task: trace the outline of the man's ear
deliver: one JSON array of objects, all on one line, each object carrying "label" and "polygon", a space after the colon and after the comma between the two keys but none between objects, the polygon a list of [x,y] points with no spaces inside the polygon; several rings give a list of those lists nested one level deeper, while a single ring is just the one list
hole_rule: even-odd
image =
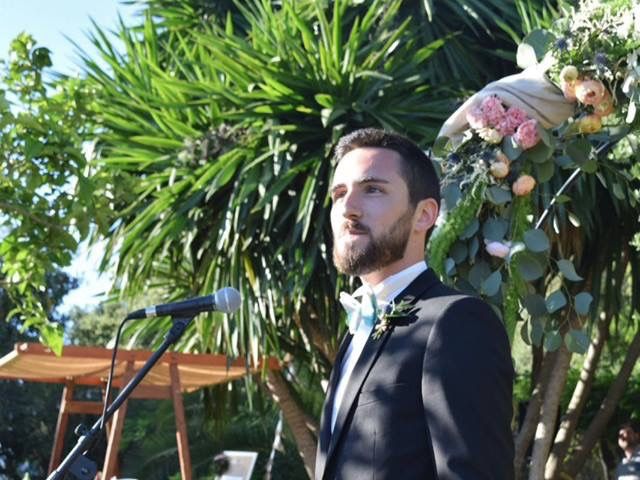
[{"label": "man's ear", "polygon": [[432,198],[427,198],[418,202],[414,216],[414,230],[420,232],[428,232],[433,226],[437,219],[439,211],[438,203]]}]

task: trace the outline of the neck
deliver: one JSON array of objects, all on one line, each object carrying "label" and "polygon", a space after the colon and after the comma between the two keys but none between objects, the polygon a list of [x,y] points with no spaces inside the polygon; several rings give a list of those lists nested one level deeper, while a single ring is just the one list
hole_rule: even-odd
[{"label": "neck", "polygon": [[625,456],[627,459],[632,457],[638,446],[637,445],[633,445],[635,446],[625,448],[624,450]]},{"label": "neck", "polygon": [[378,284],[387,278],[419,262],[425,259],[422,257],[417,257],[415,258],[412,257],[408,258],[404,258],[390,264],[374,272],[359,276],[362,283],[372,287]]}]

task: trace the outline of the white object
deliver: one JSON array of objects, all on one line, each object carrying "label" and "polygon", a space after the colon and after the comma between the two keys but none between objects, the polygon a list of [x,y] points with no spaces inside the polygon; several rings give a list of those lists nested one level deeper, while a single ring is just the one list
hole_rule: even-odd
[{"label": "white object", "polygon": [[222,452],[229,460],[229,469],[220,478],[220,480],[249,480],[253,471],[257,457],[257,452],[245,451],[228,451],[226,450]]}]

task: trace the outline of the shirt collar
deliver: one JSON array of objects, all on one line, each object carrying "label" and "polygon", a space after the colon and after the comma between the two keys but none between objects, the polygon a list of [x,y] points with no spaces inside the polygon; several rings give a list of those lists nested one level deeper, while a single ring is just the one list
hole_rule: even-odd
[{"label": "shirt collar", "polygon": [[426,262],[422,260],[406,268],[401,271],[386,278],[374,286],[370,286],[365,284],[360,287],[354,292],[353,296],[363,295],[368,289],[371,289],[375,295],[376,299],[379,303],[389,303],[413,281],[419,275],[428,268]]}]

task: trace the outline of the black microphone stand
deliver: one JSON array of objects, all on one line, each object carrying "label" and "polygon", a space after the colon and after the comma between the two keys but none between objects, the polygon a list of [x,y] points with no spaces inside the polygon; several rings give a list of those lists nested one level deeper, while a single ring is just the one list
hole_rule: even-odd
[{"label": "black microphone stand", "polygon": [[106,411],[104,422],[99,419],[90,430],[80,436],[75,446],[69,453],[61,464],[48,476],[46,480],[62,480],[68,471],[74,475],[77,480],[93,480],[97,473],[97,467],[95,462],[85,456],[87,452],[104,426],[136,387],[159,360],[169,347],[179,339],[188,325],[193,319],[195,315],[177,318],[172,316],[173,324],[160,347],[152,355],[119,394]]}]

